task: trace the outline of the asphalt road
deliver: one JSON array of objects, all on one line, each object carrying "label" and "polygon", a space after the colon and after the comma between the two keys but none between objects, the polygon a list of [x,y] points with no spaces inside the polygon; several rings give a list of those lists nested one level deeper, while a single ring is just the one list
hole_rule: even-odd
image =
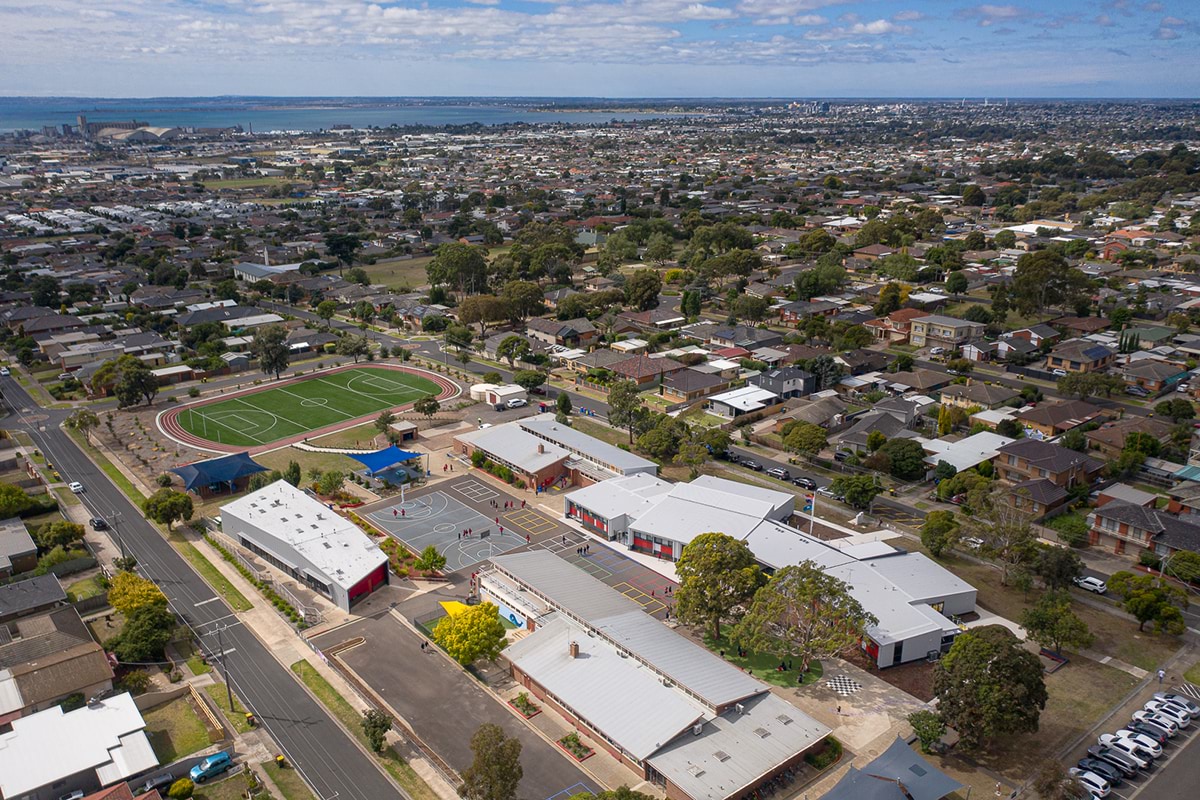
[{"label": "asphalt road", "polygon": [[[317,702],[296,681],[293,676],[245,626],[156,529],[59,426],[66,412],[40,409],[13,378],[0,378],[0,390],[14,415],[9,426],[25,430],[67,481],[80,481],[86,488],[80,498],[93,516],[114,519],[114,512],[121,513],[118,532],[128,552],[137,557],[139,572],[155,581],[168,597],[173,611],[195,631],[206,653],[215,654],[222,639],[234,689],[274,739],[290,763],[304,775],[317,792],[318,800],[374,800],[407,797],[396,789]],[[41,421],[28,420],[31,415],[45,416]]]},{"label": "asphalt road", "polygon": [[1136,797],[1157,800],[1191,800],[1196,797],[1197,789],[1200,784],[1200,745],[1195,744],[1200,736],[1193,734],[1184,745],[1166,759],[1150,780],[1132,792],[1124,792],[1124,796],[1131,800]]}]

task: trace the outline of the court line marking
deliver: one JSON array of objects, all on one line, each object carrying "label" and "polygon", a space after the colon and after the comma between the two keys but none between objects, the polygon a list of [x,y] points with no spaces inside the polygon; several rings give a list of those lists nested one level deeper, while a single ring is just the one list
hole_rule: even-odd
[{"label": "court line marking", "polygon": [[[243,435],[253,440],[259,444],[265,444],[262,440],[252,434],[234,427],[213,417],[200,412],[200,416],[205,420],[214,424],[222,426],[239,435]],[[213,441],[204,434],[190,431],[190,433],[208,441]],[[196,413],[194,410],[190,412],[194,415]]]},{"label": "court line marking", "polygon": [[[348,419],[353,419],[355,416],[339,409],[330,404],[336,402],[336,398],[332,398],[321,396],[311,398],[296,394],[283,387],[277,387],[278,390],[283,393],[299,400],[302,408],[326,408],[337,413],[341,414]],[[315,406],[307,406],[303,403],[320,400],[325,401]]]}]

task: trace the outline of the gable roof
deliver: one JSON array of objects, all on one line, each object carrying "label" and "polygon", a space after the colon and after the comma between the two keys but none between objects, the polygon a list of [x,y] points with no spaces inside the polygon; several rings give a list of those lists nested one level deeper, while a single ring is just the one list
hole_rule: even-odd
[{"label": "gable roof", "polygon": [[1093,458],[1053,443],[1031,439],[1021,439],[997,449],[1003,455],[1013,455],[1026,461],[1033,466],[1046,470],[1051,473],[1059,473],[1080,466],[1088,471],[1099,470],[1104,465]]}]

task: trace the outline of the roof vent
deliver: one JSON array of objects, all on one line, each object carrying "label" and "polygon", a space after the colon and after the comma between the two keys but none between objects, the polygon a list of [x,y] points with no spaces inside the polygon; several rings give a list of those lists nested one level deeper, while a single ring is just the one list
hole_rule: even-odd
[{"label": "roof vent", "polygon": [[793,719],[785,714],[777,715],[777,720],[785,725],[789,725],[793,723]]},{"label": "roof vent", "polygon": [[754,729],[754,733],[760,738],[764,739],[770,736],[770,732],[765,729],[761,727],[757,727],[759,728]]},{"label": "roof vent", "polygon": [[745,706],[741,703],[737,703],[735,706],[735,711],[739,714],[745,714]]},{"label": "roof vent", "polygon": [[688,765],[687,770],[691,775],[695,777],[699,777],[705,774],[705,772],[701,766],[692,764],[694,765]]},{"label": "roof vent", "polygon": [[703,730],[703,723],[697,723],[693,725],[692,730],[693,735],[698,736],[702,734]]},{"label": "roof vent", "polygon": [[717,758],[719,762],[724,762],[728,761],[731,757],[728,753],[724,751],[719,750],[713,753],[715,758]]}]

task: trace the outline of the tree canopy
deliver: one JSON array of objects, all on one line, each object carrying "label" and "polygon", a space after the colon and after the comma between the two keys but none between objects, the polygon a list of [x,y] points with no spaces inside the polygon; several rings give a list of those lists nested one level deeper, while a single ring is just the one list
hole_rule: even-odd
[{"label": "tree canopy", "polygon": [[185,521],[190,520],[194,512],[192,499],[189,495],[164,487],[156,492],[144,501],[142,505],[143,511],[148,518],[158,523],[166,525],[169,531],[174,522],[181,520]]},{"label": "tree canopy", "polygon": [[518,787],[524,773],[520,760],[522,745],[516,737],[507,737],[499,726],[489,723],[482,724],[472,737],[470,744],[474,761],[461,773],[462,783],[456,792],[465,800],[516,800]]},{"label": "tree canopy", "polygon": [[680,583],[676,596],[675,614],[683,623],[707,628],[714,640],[720,639],[722,622],[733,618],[733,611],[747,604],[766,580],[746,543],[723,533],[711,532],[698,535],[684,547],[676,568]]},{"label": "tree canopy", "polygon": [[442,618],[433,632],[433,640],[454,659],[465,667],[480,659],[494,660],[506,645],[505,630],[500,620],[497,606],[491,603],[483,603],[466,608],[455,614]]}]

